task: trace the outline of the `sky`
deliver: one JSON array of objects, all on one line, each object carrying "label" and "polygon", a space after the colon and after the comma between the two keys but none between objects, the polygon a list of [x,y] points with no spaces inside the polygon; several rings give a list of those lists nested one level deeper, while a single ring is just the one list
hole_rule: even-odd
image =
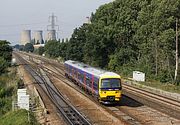
[{"label": "sky", "polygon": [[32,34],[31,36],[33,37],[33,32],[36,30],[43,30],[43,37],[45,37],[47,29],[47,25],[49,25],[48,19],[52,14],[53,13],[58,18],[56,24],[59,25],[58,38],[62,39],[63,38],[70,38],[74,28],[81,26],[84,22],[88,22],[86,17],[90,16],[92,12],[95,12],[98,7],[103,4],[111,2],[113,0],[0,0],[1,4],[0,11],[0,40],[8,40],[12,45],[19,44],[21,31],[24,30],[31,30]]}]

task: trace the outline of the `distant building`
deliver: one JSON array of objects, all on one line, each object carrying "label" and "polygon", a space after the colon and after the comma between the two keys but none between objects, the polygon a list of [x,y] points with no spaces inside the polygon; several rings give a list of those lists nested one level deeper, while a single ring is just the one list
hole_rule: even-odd
[{"label": "distant building", "polygon": [[34,45],[40,44],[44,44],[43,35],[43,31],[42,30],[38,30],[34,32],[34,40],[33,38]]},{"label": "distant building", "polygon": [[35,47],[33,48],[38,49],[40,47],[44,47],[45,44],[38,44],[33,46]]},{"label": "distant building", "polygon": [[21,36],[20,43],[21,45],[25,45],[27,43],[31,43],[31,30],[24,30],[21,32]]}]

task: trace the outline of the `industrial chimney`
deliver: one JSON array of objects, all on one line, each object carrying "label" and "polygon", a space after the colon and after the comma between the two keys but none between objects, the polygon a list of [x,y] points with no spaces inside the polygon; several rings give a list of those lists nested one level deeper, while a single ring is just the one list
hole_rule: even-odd
[{"label": "industrial chimney", "polygon": [[21,38],[20,43],[21,45],[25,45],[26,43],[30,43],[31,41],[31,30],[23,30],[21,33]]},{"label": "industrial chimney", "polygon": [[43,37],[42,33],[44,32],[42,30],[38,30],[34,32],[34,43],[35,45],[40,44],[44,44]]}]

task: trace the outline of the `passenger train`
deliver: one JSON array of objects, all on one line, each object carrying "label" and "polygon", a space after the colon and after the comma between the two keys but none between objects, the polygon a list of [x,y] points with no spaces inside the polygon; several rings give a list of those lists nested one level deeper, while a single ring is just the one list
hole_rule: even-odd
[{"label": "passenger train", "polygon": [[76,61],[68,60],[67,62],[66,60],[64,64],[65,68],[65,75],[69,78],[70,78],[74,81],[86,91],[90,93],[95,97],[101,102],[107,104],[115,103],[120,101],[122,92],[121,79],[121,78],[118,74],[111,72],[110,72],[96,68],[89,66],[83,63],[78,62]]}]

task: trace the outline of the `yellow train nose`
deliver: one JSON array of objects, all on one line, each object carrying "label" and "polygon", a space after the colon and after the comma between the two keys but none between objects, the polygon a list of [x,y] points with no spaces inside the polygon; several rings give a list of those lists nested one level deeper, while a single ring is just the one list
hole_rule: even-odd
[{"label": "yellow train nose", "polygon": [[111,96],[120,97],[121,96],[121,92],[119,91],[101,91],[100,93],[100,97],[104,97]]}]

